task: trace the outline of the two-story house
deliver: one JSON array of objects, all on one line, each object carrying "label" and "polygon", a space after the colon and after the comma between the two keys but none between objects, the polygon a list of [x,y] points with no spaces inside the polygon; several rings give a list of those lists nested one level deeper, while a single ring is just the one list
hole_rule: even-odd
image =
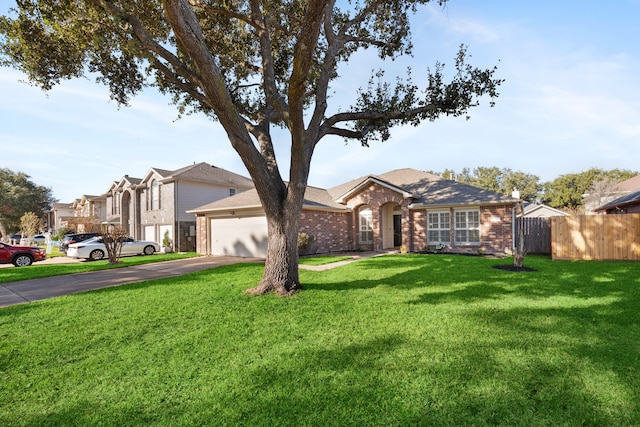
[{"label": "two-story house", "polygon": [[84,195],[79,199],[74,200],[71,206],[73,210],[73,217],[68,221],[68,225],[74,227],[77,232],[89,232],[99,230],[101,224],[106,218],[104,207],[106,199],[105,195],[94,196],[96,195]]},{"label": "two-story house", "polygon": [[249,189],[254,188],[253,183],[249,178],[206,163],[202,162],[171,171],[153,167],[141,178],[135,178],[125,175],[120,181],[112,183],[106,194],[106,213],[105,224],[117,224],[128,228],[130,235],[135,238],[157,242],[162,245],[166,235],[170,241],[173,249],[179,251],[196,251],[196,225],[194,216],[186,211]]}]

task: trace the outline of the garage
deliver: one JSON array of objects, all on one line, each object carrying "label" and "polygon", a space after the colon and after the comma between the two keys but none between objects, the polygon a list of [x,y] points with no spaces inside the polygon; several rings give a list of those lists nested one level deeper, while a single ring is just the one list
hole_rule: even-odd
[{"label": "garage", "polygon": [[265,216],[255,216],[251,217],[215,218],[210,219],[211,243],[211,255],[217,255],[266,258],[267,250],[267,222]]}]

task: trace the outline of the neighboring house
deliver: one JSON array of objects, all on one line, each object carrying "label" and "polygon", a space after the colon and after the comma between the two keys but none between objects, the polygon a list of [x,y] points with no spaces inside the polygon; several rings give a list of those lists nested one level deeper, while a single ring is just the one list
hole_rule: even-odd
[{"label": "neighboring house", "polygon": [[120,181],[112,183],[106,194],[106,213],[105,224],[117,224],[128,228],[130,234],[133,238],[153,241],[162,244],[166,233],[175,251],[195,251],[196,222],[192,214],[186,214],[187,210],[254,188],[252,181],[244,176],[202,162],[172,171],[152,167],[142,178],[135,178],[125,175]]},{"label": "neighboring house", "polygon": [[68,221],[74,217],[75,208],[73,207],[73,203],[61,203],[57,202],[51,204],[50,208],[45,213],[45,225],[47,230],[53,235],[57,234],[62,227],[68,227]]},{"label": "neighboring house", "polygon": [[593,213],[600,214],[611,214],[636,213],[640,213],[640,175],[636,176],[615,185],[611,194],[593,209]]},{"label": "neighboring house", "polygon": [[613,185],[608,185],[603,182],[604,188],[602,188],[594,194],[586,194],[582,196],[586,214],[601,214],[605,212],[599,208],[604,206],[615,200],[623,197],[632,192],[640,190],[640,174],[634,177]]},{"label": "neighboring house", "polygon": [[99,196],[89,195],[83,195],[80,199],[76,199],[72,204],[72,208],[74,209],[74,216],[68,221],[69,225],[75,226],[75,230],[78,232],[87,232],[91,231],[101,223],[106,218],[104,207],[106,199],[104,195]]},{"label": "neighboring house", "polygon": [[596,213],[615,214],[640,213],[640,190],[631,192],[608,203],[594,210]]},{"label": "neighboring house", "polygon": [[519,217],[530,218],[547,218],[555,216],[569,216],[569,214],[560,210],[551,207],[543,204],[537,204],[525,202],[523,212],[517,216]]},{"label": "neighboring house", "polygon": [[[444,246],[447,251],[479,253],[512,253],[513,245],[512,227],[516,213],[521,207],[521,200],[450,180],[425,172],[412,169],[399,169],[380,175],[365,176],[329,189],[308,187],[305,196],[299,230],[313,237],[313,253],[323,253],[352,250],[383,250],[403,247],[412,252],[431,250]],[[267,249],[267,228],[265,215],[255,189],[188,211],[196,215],[198,241],[196,248],[200,254],[265,257]]]}]

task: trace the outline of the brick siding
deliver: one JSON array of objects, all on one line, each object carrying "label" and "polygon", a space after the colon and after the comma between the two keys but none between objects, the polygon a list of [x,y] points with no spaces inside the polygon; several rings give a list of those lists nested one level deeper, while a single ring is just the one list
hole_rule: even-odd
[{"label": "brick siding", "polygon": [[303,210],[300,219],[300,232],[303,232],[313,237],[313,241],[307,251],[307,253],[323,253],[345,251],[353,249],[353,242],[350,233],[347,231],[351,229],[351,213],[330,212],[310,210]]}]

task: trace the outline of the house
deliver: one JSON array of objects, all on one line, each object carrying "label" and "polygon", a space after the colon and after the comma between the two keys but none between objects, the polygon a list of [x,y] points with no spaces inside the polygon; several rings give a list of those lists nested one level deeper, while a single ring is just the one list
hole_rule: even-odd
[{"label": "house", "polygon": [[640,175],[639,175],[613,185],[605,181],[605,182],[595,184],[594,194],[583,194],[583,202],[586,214],[599,214],[606,213],[600,207],[607,205],[615,200],[623,197],[634,191],[640,190]]},{"label": "house", "polygon": [[72,204],[74,215],[67,223],[74,226],[77,232],[89,232],[94,231],[99,228],[100,223],[104,220],[106,215],[104,208],[106,198],[103,194],[98,196],[92,195],[83,195],[80,199],[76,199]]},{"label": "house", "polygon": [[[409,168],[391,171],[380,175],[364,176],[329,189],[310,187],[306,189],[299,229],[313,238],[313,252],[320,253],[363,249],[370,250],[383,250],[402,247],[414,252],[445,247],[447,251],[480,253],[511,253],[513,246],[512,227],[516,213],[521,209],[521,200],[453,181],[425,172]],[[267,250],[267,230],[266,219],[255,189],[190,210],[196,216],[197,238],[196,250],[201,254],[264,257]]]},{"label": "house", "polygon": [[543,204],[531,203],[525,202],[524,205],[523,212],[517,216],[525,218],[547,218],[555,216],[569,216],[569,214],[560,210],[551,207]]},{"label": "house", "polygon": [[50,232],[53,235],[57,234],[60,229],[68,226],[69,220],[73,218],[75,210],[72,203],[68,203],[54,202],[45,213],[45,222],[46,230]]},{"label": "house", "polygon": [[638,175],[615,185],[614,191],[608,199],[602,201],[601,205],[593,210],[595,214],[613,214],[636,213],[640,213],[640,175]]},{"label": "house", "polygon": [[640,213],[640,189],[626,194],[594,210],[596,213],[615,214]]},{"label": "house", "polygon": [[105,217],[102,224],[114,224],[128,228],[129,234],[134,238],[162,243],[166,236],[171,242],[173,249],[180,251],[195,251],[196,224],[192,214],[186,214],[187,210],[245,191],[253,187],[252,181],[244,176],[201,162],[172,171],[153,167],[142,178],[136,178],[126,175],[121,179],[112,183],[106,192]]}]

